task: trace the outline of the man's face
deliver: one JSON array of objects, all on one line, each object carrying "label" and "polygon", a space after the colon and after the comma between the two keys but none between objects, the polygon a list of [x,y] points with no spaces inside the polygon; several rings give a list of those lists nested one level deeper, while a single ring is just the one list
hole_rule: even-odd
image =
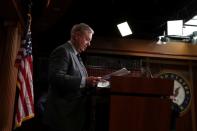
[{"label": "man's face", "polygon": [[78,52],[80,53],[86,50],[87,47],[90,46],[90,43],[92,39],[92,33],[86,31],[84,34],[80,34],[80,32],[77,36],[76,42],[77,46],[76,44],[77,48],[76,46]]}]

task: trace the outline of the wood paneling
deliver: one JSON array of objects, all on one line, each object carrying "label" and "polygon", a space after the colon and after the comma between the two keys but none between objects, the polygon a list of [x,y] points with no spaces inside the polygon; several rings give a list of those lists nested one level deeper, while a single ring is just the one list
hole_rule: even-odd
[{"label": "wood paneling", "polygon": [[87,51],[91,53],[91,52],[103,54],[117,54],[121,55],[140,56],[152,57],[161,58],[165,58],[193,60],[197,60],[197,45],[192,45],[191,43],[175,42],[171,42],[164,44],[160,45],[156,44],[156,41],[143,40],[127,39],[110,39],[96,38],[92,41],[92,45]]},{"label": "wood paneling", "polygon": [[[0,113],[0,130],[3,131],[11,131],[12,129],[14,110],[15,95],[16,89],[16,80],[17,70],[14,66],[16,56],[18,48],[20,44],[20,28],[17,26],[9,26],[0,31],[4,31],[3,33],[4,35],[3,40],[0,41],[0,45],[4,48],[0,48],[0,58],[1,63],[0,68],[0,106],[1,104]],[[2,35],[1,32],[0,35]]]}]

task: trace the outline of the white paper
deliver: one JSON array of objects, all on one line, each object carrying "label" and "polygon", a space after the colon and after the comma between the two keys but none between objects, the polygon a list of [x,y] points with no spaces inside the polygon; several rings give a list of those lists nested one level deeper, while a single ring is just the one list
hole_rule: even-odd
[{"label": "white paper", "polygon": [[97,87],[102,88],[110,88],[110,82],[107,80],[110,79],[111,76],[121,76],[126,75],[130,73],[131,72],[126,69],[127,68],[122,68],[122,69],[116,71],[106,75],[102,77],[101,76],[101,80],[102,81],[98,82]]},{"label": "white paper", "polygon": [[126,75],[130,73],[131,72],[126,69],[126,68],[122,68],[122,69],[116,71],[106,75],[101,78],[102,79],[106,80],[110,79],[111,76],[121,76]]}]

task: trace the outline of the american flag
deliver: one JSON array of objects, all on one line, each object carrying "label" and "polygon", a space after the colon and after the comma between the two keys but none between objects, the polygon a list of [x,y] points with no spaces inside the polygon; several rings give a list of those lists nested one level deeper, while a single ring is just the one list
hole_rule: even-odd
[{"label": "american flag", "polygon": [[16,105],[15,122],[15,128],[20,127],[23,121],[31,118],[34,117],[34,103],[33,84],[33,78],[32,80],[33,72],[33,62],[32,49],[31,34],[30,27],[28,24],[27,32],[25,37],[23,41],[22,39],[21,47],[19,50],[16,60],[16,64],[18,68],[17,83],[16,87],[17,86],[19,90],[18,95],[18,102],[14,105]]}]

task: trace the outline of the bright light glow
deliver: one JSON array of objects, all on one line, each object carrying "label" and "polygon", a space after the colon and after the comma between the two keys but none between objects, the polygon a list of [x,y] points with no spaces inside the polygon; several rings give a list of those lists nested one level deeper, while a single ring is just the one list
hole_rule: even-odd
[{"label": "bright light glow", "polygon": [[183,20],[174,20],[172,21],[167,21],[167,35],[173,35],[182,36],[183,34]]},{"label": "bright light glow", "polygon": [[197,19],[197,15],[196,15],[191,19]]},{"label": "bright light glow", "polygon": [[197,26],[197,19],[192,19],[188,21],[184,24],[189,25],[193,25]]},{"label": "bright light glow", "polygon": [[122,37],[132,34],[132,32],[127,22],[124,22],[117,25],[117,26],[120,32]]},{"label": "bright light glow", "polygon": [[197,31],[197,26],[184,26],[183,31],[183,36],[186,36],[190,35],[195,31]]},{"label": "bright light glow", "polygon": [[196,31],[197,31],[197,16],[196,14],[193,18],[184,23],[183,34],[185,36],[194,34],[192,33]]},{"label": "bright light glow", "polygon": [[196,25],[197,27],[197,15],[195,16],[191,19],[186,22],[185,21],[185,25]]}]

